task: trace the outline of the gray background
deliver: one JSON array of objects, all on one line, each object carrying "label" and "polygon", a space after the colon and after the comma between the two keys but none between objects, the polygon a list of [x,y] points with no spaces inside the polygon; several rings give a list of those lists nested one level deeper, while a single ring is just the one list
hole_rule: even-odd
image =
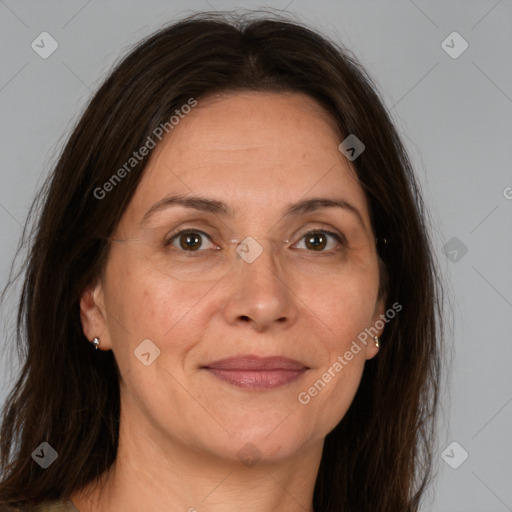
[{"label": "gray background", "polygon": [[[453,327],[447,334],[455,356],[449,379],[444,385],[444,414],[440,423],[438,454],[439,475],[435,486],[424,505],[423,512],[512,512],[512,381],[510,365],[512,358],[512,274],[511,270],[512,232],[512,4],[511,0],[447,1],[406,0],[368,1],[325,1],[275,0],[270,2],[205,0],[187,1],[54,1],[0,0],[1,67],[0,82],[1,135],[0,212],[0,285],[4,285],[30,203],[76,119],[112,64],[129,46],[167,22],[192,11],[268,7],[284,9],[351,49],[374,78],[408,149],[432,213],[432,227],[436,250],[453,304]],[[0,403],[4,400],[19,365],[7,344],[15,316],[8,306],[2,312]],[[60,46],[48,59],[42,59],[30,45],[43,30],[50,33]],[[450,57],[440,44],[455,30],[469,43],[468,49],[457,58]],[[470,456],[455,470],[440,455],[454,440],[461,446],[450,447],[445,458],[456,466],[466,450]],[[459,42],[448,40],[453,52],[461,48]]]}]

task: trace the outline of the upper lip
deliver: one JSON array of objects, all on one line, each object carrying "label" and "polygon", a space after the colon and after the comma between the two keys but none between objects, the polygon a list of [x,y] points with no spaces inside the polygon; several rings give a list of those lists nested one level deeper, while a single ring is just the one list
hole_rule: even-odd
[{"label": "upper lip", "polygon": [[297,360],[280,356],[260,357],[252,355],[240,356],[227,358],[216,361],[203,366],[203,368],[222,370],[301,370],[309,367]]}]

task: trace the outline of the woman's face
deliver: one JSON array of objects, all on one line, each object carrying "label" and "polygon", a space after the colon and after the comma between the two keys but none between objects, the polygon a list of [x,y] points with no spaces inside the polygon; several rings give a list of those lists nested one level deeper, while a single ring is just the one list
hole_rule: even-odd
[{"label": "woman's face", "polygon": [[[377,256],[365,196],[346,157],[337,149],[341,140],[328,116],[308,97],[301,94],[277,94],[248,92],[199,101],[152,153],[143,177],[113,236],[126,242],[112,242],[104,276],[81,296],[82,321],[87,338],[100,337],[102,349],[113,349],[121,374],[122,422],[143,433],[148,442],[186,447],[223,458],[250,458],[283,459],[310,447],[317,446],[344,416],[357,391],[366,360],[376,355],[375,342],[358,343],[350,361],[345,356],[359,335],[384,313],[384,305],[377,299],[379,278]],[[223,203],[232,215],[201,209],[198,200],[189,207],[165,202],[147,216],[148,210],[167,197],[194,196]],[[284,216],[289,206],[313,198],[344,202],[346,207],[298,208]],[[230,240],[251,237],[237,248]],[[170,236],[187,227],[189,234]]]}]

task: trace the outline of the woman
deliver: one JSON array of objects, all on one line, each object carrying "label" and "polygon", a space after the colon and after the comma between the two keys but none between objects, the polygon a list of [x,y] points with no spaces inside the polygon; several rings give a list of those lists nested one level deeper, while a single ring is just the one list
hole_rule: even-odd
[{"label": "woman", "polygon": [[407,155],[369,77],[348,53],[309,29],[285,20],[240,18],[201,13],[160,30],[137,46],[114,70],[89,105],[70,138],[42,194],[44,203],[31,244],[18,319],[18,338],[28,349],[21,375],[6,404],[2,425],[0,503],[4,510],[157,511],[167,510],[336,511],[416,511],[431,478],[442,342],[440,285],[434,265],[422,201]]}]

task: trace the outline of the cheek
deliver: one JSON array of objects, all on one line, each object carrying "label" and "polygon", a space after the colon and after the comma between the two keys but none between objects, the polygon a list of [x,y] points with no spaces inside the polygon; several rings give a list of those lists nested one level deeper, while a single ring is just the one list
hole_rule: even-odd
[{"label": "cheek", "polygon": [[374,311],[377,294],[377,280],[373,276],[363,277],[354,276],[336,280],[331,280],[328,286],[324,288],[325,292],[316,294],[304,302],[316,314],[317,322],[323,324],[325,345],[331,356],[344,352],[351,343],[363,330],[371,325],[371,321]]},{"label": "cheek", "polygon": [[338,295],[337,302],[331,304],[326,322],[330,329],[323,329],[322,344],[323,354],[322,363],[309,378],[301,390],[302,394],[297,397],[299,401],[308,412],[307,417],[312,418],[315,425],[314,430],[321,436],[325,436],[342,420],[349,408],[357,392],[364,369],[366,358],[366,346],[356,338],[369,324],[373,310],[373,302],[367,295],[346,293]]},{"label": "cheek", "polygon": [[321,340],[323,351],[322,364],[308,380],[299,401],[307,408],[324,435],[331,431],[345,415],[353,400],[360,383],[366,360],[366,345],[356,338],[371,324],[378,288],[378,273],[372,268],[366,268],[365,271],[348,273],[336,280],[332,280],[325,292],[316,296],[312,307],[317,315],[316,327],[322,330]]},{"label": "cheek", "polygon": [[208,286],[199,282],[193,284],[172,280],[151,268],[142,261],[125,254],[122,258],[116,254],[111,259],[107,268],[107,307],[109,315],[109,328],[112,338],[113,349],[119,363],[123,360],[129,364],[134,364],[134,361],[126,359],[143,340],[150,339],[160,350],[163,354],[179,352],[187,343],[186,332],[193,333],[196,329],[191,325],[194,321],[194,310],[208,292]]},{"label": "cheek", "polygon": [[336,370],[335,365],[331,365],[328,371],[323,374],[322,381],[329,375],[330,381],[326,383],[326,387],[321,391],[317,397],[318,401],[315,405],[319,413],[323,418],[326,430],[326,434],[336,426],[340,422],[347,412],[351,405],[359,387],[364,368],[365,359],[363,350],[357,354],[353,355],[352,359],[344,364],[340,363],[343,369],[338,372]]}]

